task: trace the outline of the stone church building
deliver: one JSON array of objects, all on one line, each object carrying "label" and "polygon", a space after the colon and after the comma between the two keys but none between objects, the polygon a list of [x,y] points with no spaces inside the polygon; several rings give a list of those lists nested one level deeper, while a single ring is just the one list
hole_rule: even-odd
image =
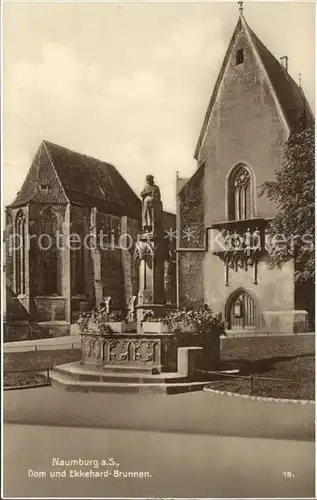
[{"label": "stone church building", "polygon": [[[274,332],[291,331],[304,321],[314,323],[314,302],[313,287],[294,284],[294,263],[285,264],[281,269],[268,269],[267,229],[276,212],[276,205],[265,196],[258,196],[263,182],[273,179],[275,171],[281,166],[284,145],[291,133],[313,126],[314,118],[302,90],[288,73],[288,58],[276,59],[247,24],[241,11],[209,103],[195,153],[197,169],[189,180],[177,176],[176,185],[177,210],[175,215],[164,212],[163,225],[166,230],[177,229],[177,241],[170,242],[165,264],[165,290],[168,302],[180,306],[197,306],[208,303],[215,313],[221,313],[230,330],[249,331],[263,329]],[[114,308],[126,308],[130,297],[139,293],[138,269],[134,261],[134,246],[127,248],[120,236],[128,234],[134,242],[141,230],[141,201],[114,166],[43,140],[38,150],[20,192],[6,211],[6,228],[7,336],[16,335],[38,328],[47,328],[57,334],[69,332],[80,311],[90,309],[110,295]],[[96,239],[102,232],[110,246],[77,244],[88,236]],[[57,235],[49,247],[44,235]],[[78,238],[70,245],[65,244],[75,233]],[[12,244],[12,235],[18,236],[19,246]],[[175,245],[176,249],[176,273],[173,273]],[[61,247],[58,240],[61,234],[64,239]]]},{"label": "stone church building", "polygon": [[[56,335],[69,333],[71,324],[76,322],[80,311],[89,310],[110,296],[114,310],[127,308],[130,298],[138,294],[139,284],[138,269],[134,259],[135,242],[141,229],[141,201],[114,166],[91,157],[80,154],[47,141],[42,141],[21,189],[13,203],[6,210],[6,334],[7,338],[33,336],[37,331],[40,336],[50,332]],[[175,302],[175,264],[173,269],[175,243],[166,239],[165,286],[167,302]],[[163,212],[163,227],[175,230],[175,214]]]},{"label": "stone church building", "polygon": [[281,165],[284,145],[291,133],[311,127],[314,122],[314,118],[301,88],[297,85],[288,72],[288,57],[283,57],[278,61],[247,24],[240,7],[240,15],[228,48],[209,103],[195,152],[197,169],[190,179],[177,178],[177,226],[179,237],[177,244],[177,301],[180,306],[209,304],[215,312],[222,314],[230,330],[253,330],[263,328],[268,331],[292,331],[294,323],[304,321],[306,310],[313,325],[314,303],[313,287],[294,286],[294,267],[291,262],[280,269],[269,270],[267,262],[266,235],[268,225],[276,213],[276,207],[265,195],[259,196],[261,184],[274,178],[274,173]]}]

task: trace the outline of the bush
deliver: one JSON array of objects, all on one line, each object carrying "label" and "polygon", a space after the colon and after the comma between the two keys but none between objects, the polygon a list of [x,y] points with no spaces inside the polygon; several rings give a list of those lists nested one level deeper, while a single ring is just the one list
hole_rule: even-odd
[{"label": "bush", "polygon": [[127,322],[127,312],[122,310],[116,310],[109,312],[104,304],[100,304],[98,307],[89,312],[82,313],[79,317],[77,323],[81,332],[89,331],[98,334],[108,334],[113,333],[110,322]]},{"label": "bush", "polygon": [[208,334],[219,335],[226,335],[224,327],[224,322],[222,322],[219,315],[214,315],[212,311],[208,305],[204,305],[203,307],[196,309],[185,308],[171,311],[168,315],[162,318],[155,317],[153,311],[148,311],[144,316],[143,321],[162,322],[168,326],[171,333],[179,333],[184,327],[188,327],[193,330],[193,333],[199,335]]},{"label": "bush", "polygon": [[142,322],[162,322],[164,321],[164,317],[161,317],[155,316],[153,311],[151,310],[147,311],[146,311],[143,316]]}]

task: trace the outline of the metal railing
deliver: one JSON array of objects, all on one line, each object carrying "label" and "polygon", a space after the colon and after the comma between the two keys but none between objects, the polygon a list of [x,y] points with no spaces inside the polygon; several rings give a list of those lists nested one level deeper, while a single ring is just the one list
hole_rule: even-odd
[{"label": "metal railing", "polygon": [[226,336],[222,336],[221,338],[228,338],[259,337],[279,337],[288,336],[297,337],[304,336],[315,335],[315,331],[300,332],[286,331],[288,332],[275,331],[277,332],[271,331],[265,331],[239,330],[235,332],[235,330],[226,330]]},{"label": "metal railing", "polygon": [[5,383],[5,379],[4,381],[4,385],[3,389],[6,390],[24,389],[29,388],[42,387],[49,386],[51,385],[50,376],[50,371],[55,367],[51,366],[49,367],[32,368],[16,369],[4,369],[4,376],[5,374],[14,373],[23,373],[36,372],[42,375],[46,374],[45,375],[45,380],[42,382],[38,383],[38,382],[33,384],[33,383],[22,385],[10,386],[6,386]]},{"label": "metal railing", "polygon": [[242,379],[246,381],[249,380],[250,384],[250,393],[252,396],[254,389],[255,383],[265,381],[270,382],[274,381],[275,382],[280,382],[285,385],[286,383],[291,384],[303,385],[303,381],[300,381],[291,379],[271,377],[264,377],[252,375],[241,375],[229,373],[225,373],[220,371],[210,371],[200,370],[206,374],[213,374],[219,377],[210,381],[210,383],[224,380],[226,377],[229,378]]}]

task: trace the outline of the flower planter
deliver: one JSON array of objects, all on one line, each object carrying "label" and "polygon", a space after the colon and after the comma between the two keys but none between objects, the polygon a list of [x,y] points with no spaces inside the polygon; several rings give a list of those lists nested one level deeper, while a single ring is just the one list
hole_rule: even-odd
[{"label": "flower planter", "polygon": [[[125,322],[110,322],[110,321],[106,323],[110,327],[113,333],[124,333],[128,328],[129,330],[129,324]],[[90,323],[89,322],[87,331],[84,332],[86,333],[98,335],[108,335],[108,333],[101,331],[95,323]]]},{"label": "flower planter", "polygon": [[216,370],[220,362],[220,335],[210,333],[203,336],[202,339],[203,354],[202,361],[202,368],[205,370]]},{"label": "flower planter", "polygon": [[117,322],[112,322],[110,321],[106,324],[108,324],[114,333],[124,333],[128,328],[128,323],[124,322],[125,321]]},{"label": "flower planter", "polygon": [[167,325],[166,325],[162,322],[148,322],[146,321],[142,323],[142,326],[144,333],[153,333],[158,334],[169,333],[169,329]]},{"label": "flower planter", "polygon": [[124,325],[126,325],[124,328],[126,329],[123,331],[128,332],[135,333],[137,330],[137,322],[135,321],[133,322],[128,322]]}]

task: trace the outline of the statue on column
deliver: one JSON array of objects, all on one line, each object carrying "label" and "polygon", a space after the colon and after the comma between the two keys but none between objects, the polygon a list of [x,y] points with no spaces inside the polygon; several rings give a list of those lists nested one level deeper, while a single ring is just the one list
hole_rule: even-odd
[{"label": "statue on column", "polygon": [[159,187],[154,183],[154,179],[153,175],[146,175],[146,184],[141,193],[142,201],[142,229],[145,231],[151,231],[153,232],[158,229],[161,224],[162,220],[162,208],[161,195]]}]

